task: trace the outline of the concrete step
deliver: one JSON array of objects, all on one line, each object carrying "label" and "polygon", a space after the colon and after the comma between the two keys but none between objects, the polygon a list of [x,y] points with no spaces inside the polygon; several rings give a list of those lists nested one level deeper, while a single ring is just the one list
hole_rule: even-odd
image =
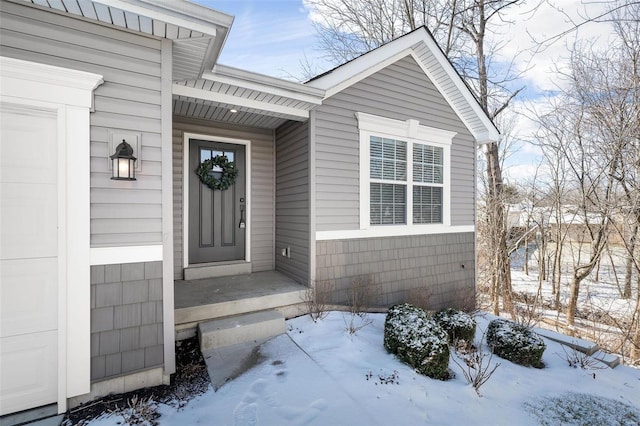
[{"label": "concrete step", "polygon": [[592,355],[593,358],[605,364],[610,368],[614,368],[621,364],[621,360],[618,356],[599,350]]},{"label": "concrete step", "polygon": [[539,335],[543,337],[561,344],[577,351],[583,353],[604,364],[611,368],[614,368],[622,362],[618,356],[602,351],[596,343],[582,339],[565,335],[545,329],[539,328],[534,329]]},{"label": "concrete step", "polygon": [[194,280],[211,278],[216,277],[223,277],[244,274],[251,274],[251,263],[242,261],[235,261],[233,262],[222,262],[214,264],[204,265],[193,265],[184,269],[184,280]]},{"label": "concrete step", "polygon": [[264,338],[247,342],[206,350],[202,354],[206,363],[211,383],[213,387],[216,391],[228,382],[234,379],[250,369],[263,359],[259,351],[261,345],[269,339]]},{"label": "concrete step", "polygon": [[234,345],[246,342],[254,341],[279,335],[285,333],[285,323],[284,316],[279,312],[275,310],[266,310],[212,320],[198,324],[198,333],[200,348],[203,353],[211,349]]},{"label": "concrete step", "polygon": [[543,337],[569,347],[585,354],[592,355],[598,351],[599,347],[596,343],[582,339],[566,335],[549,330],[540,328],[535,328],[535,332]]}]

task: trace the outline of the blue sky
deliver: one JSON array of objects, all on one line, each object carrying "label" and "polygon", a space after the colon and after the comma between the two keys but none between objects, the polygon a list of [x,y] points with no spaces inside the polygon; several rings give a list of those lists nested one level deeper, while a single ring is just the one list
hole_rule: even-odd
[{"label": "blue sky", "polygon": [[315,30],[312,25],[308,11],[304,6],[302,0],[199,0],[198,3],[235,16],[234,22],[219,63],[281,78],[301,77],[301,62],[306,57],[316,63],[323,63],[326,68],[330,66],[320,59],[321,53],[316,48]]}]

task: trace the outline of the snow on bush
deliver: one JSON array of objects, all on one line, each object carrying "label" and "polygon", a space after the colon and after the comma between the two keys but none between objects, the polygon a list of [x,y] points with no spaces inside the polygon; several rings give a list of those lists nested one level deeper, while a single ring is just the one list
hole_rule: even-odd
[{"label": "snow on bush", "polygon": [[497,319],[490,322],[487,331],[486,339],[488,344],[492,349],[493,353],[503,358],[518,364],[528,366],[533,366],[539,368],[543,366],[541,359],[546,346],[542,338],[531,329],[527,327],[505,319]]},{"label": "snow on bush", "polygon": [[402,361],[414,368],[420,373],[432,378],[443,380],[448,379],[449,346],[446,332],[433,320],[428,317],[425,311],[409,304],[403,304],[390,307],[385,321],[384,334],[384,345],[388,352],[395,354]]},{"label": "snow on bush", "polygon": [[476,325],[475,319],[468,313],[450,308],[437,312],[432,318],[447,332],[450,342],[454,343],[463,340],[469,344],[473,343],[475,337]]}]

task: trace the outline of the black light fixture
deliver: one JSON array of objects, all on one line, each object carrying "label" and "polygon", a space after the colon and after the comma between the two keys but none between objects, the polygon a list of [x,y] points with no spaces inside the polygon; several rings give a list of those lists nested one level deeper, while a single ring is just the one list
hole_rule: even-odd
[{"label": "black light fixture", "polygon": [[136,180],[135,175],[135,163],[137,159],[133,155],[133,148],[123,139],[121,143],[117,146],[114,154],[110,156],[112,163],[112,175],[111,179],[116,180]]}]

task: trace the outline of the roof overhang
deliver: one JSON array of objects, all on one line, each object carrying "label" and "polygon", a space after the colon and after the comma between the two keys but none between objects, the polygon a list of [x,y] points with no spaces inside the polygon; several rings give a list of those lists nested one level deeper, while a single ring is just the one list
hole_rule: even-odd
[{"label": "roof overhang", "polygon": [[433,83],[472,134],[478,144],[494,142],[498,140],[500,135],[494,124],[482,108],[475,97],[442,51],[426,28],[422,27],[411,32],[309,81],[306,85],[320,89],[325,90],[325,96],[329,97],[381,70],[407,56],[412,56],[427,76]]},{"label": "roof overhang", "polygon": [[49,1],[27,0],[7,0],[19,3],[30,3],[35,7],[45,8],[55,12],[79,17],[118,27],[156,37],[173,40],[173,80],[180,80],[200,78],[204,72],[211,70],[217,61],[233,21],[233,16],[184,0],[63,0]]},{"label": "roof overhang", "polygon": [[174,113],[195,118],[209,119],[267,128],[276,128],[287,120],[305,121],[309,118],[310,110],[320,104],[325,96],[324,90],[260,74],[221,65],[216,65],[212,72],[205,72],[201,79],[178,82],[173,84],[174,106]]}]

